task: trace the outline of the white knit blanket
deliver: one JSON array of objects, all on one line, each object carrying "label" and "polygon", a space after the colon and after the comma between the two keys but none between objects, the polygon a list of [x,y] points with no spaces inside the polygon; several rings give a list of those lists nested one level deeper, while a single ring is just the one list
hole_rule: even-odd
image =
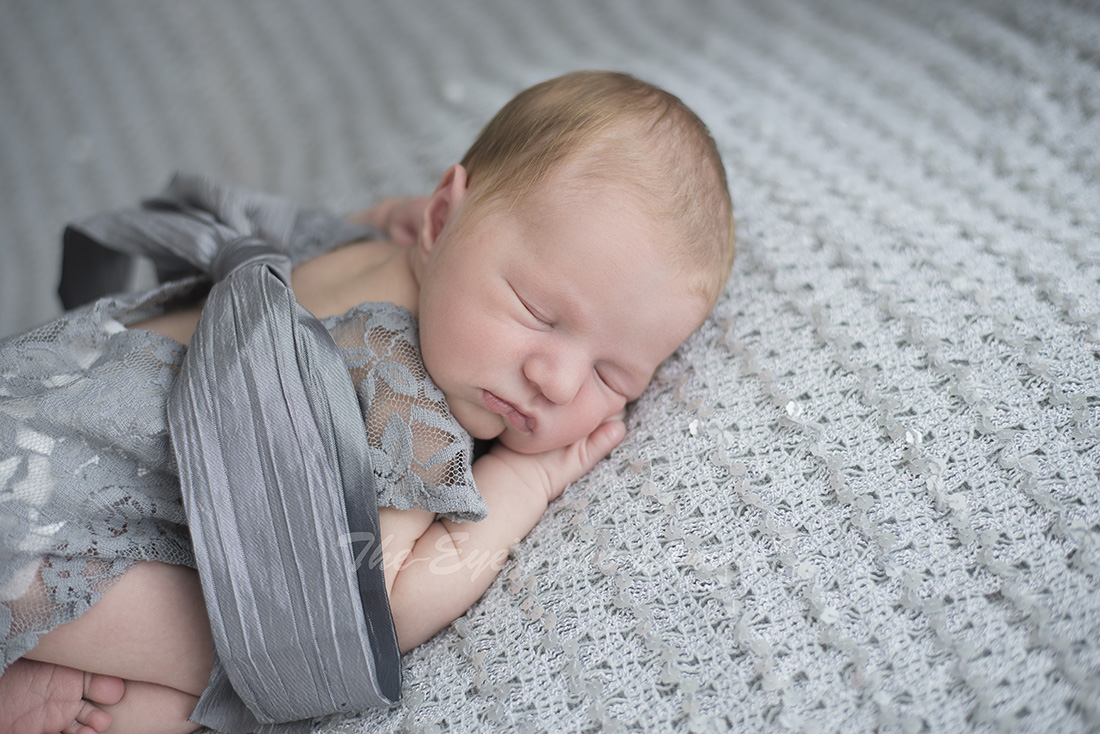
[{"label": "white knit blanket", "polygon": [[499,105],[530,83],[579,67],[629,70],[677,92],[710,124],[728,166],[739,222],[739,260],[714,317],[667,363],[632,413],[625,444],[555,503],[482,600],[452,627],[407,656],[405,702],[396,710],[318,722],[317,731],[718,731],[1084,732],[1100,730],[1100,13],[1074,0],[801,0],[340,1],[8,0],[0,11],[0,334],[51,317],[60,227],[68,219],[134,202],[180,167],[346,211],[386,194],[428,191]]}]

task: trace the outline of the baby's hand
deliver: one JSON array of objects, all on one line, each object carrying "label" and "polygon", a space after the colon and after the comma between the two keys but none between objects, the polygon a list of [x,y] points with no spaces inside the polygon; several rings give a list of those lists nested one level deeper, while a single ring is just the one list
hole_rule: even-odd
[{"label": "baby's hand", "polygon": [[545,495],[547,503],[561,495],[567,485],[577,480],[593,468],[598,461],[605,457],[620,443],[626,432],[622,414],[611,417],[585,438],[571,445],[539,454],[521,454],[496,442],[487,455],[504,463],[515,473],[526,488]]},{"label": "baby's hand", "polygon": [[[411,528],[410,542],[401,545],[407,557],[395,567],[387,566],[387,579],[390,586],[389,599],[402,650],[411,649],[463,613],[484,592],[506,560],[510,548],[529,533],[545,512],[549,502],[561,495],[566,485],[580,478],[621,441],[627,431],[620,414],[603,423],[587,437],[567,447],[539,454],[521,454],[498,444],[474,462],[473,475],[489,509],[488,517],[478,522],[458,522],[419,511],[419,515],[384,507],[379,510],[385,538],[397,527]],[[391,547],[389,554],[401,552]]]},{"label": "baby's hand", "polygon": [[396,197],[385,199],[369,209],[348,215],[349,221],[358,224],[368,224],[382,231],[396,244],[403,246],[410,246],[416,243],[424,210],[429,197]]}]

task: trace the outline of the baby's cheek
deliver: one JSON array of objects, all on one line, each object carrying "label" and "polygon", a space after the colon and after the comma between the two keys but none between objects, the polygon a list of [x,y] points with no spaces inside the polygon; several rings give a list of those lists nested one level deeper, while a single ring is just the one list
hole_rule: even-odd
[{"label": "baby's cheek", "polygon": [[574,416],[560,442],[562,446],[572,444],[585,438],[598,428],[601,424],[619,412],[621,408],[604,405],[594,405],[582,414]]}]

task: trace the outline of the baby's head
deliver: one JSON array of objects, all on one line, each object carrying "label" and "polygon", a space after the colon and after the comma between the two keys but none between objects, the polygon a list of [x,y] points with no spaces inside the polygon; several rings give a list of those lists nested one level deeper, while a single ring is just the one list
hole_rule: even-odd
[{"label": "baby's head", "polygon": [[704,123],[676,96],[627,74],[603,71],[579,71],[542,82],[516,95],[486,126],[460,162],[466,171],[470,197],[480,205],[525,209],[567,161],[575,165],[571,173],[576,183],[588,182],[595,191],[602,183],[628,190],[656,224],[671,228],[664,252],[673,265],[697,278],[702,293],[713,303],[724,288],[734,257],[733,211],[724,168],[716,146]]},{"label": "baby's head", "polygon": [[427,206],[414,265],[420,285],[419,318],[424,363],[461,424],[477,438],[496,438],[517,451],[534,452],[564,446],[583,437],[642,393],[657,367],[705,319],[724,287],[734,257],[732,208],[721,159],[705,125],[676,97],[627,75],[605,72],[579,72],[547,81],[520,93],[493,118],[459,164],[449,169]]}]

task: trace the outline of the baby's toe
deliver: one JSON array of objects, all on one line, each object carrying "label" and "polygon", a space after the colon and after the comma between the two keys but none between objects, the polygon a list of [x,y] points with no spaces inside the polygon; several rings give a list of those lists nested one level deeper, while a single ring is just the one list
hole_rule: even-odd
[{"label": "baby's toe", "polygon": [[76,718],[70,725],[63,730],[61,734],[98,734],[106,730],[111,725],[111,716],[104,711],[87,702],[83,702],[81,709]]},{"label": "baby's toe", "polygon": [[106,705],[117,704],[122,698],[125,691],[125,682],[119,677],[95,674],[85,672],[84,679],[83,698],[91,702]]}]

